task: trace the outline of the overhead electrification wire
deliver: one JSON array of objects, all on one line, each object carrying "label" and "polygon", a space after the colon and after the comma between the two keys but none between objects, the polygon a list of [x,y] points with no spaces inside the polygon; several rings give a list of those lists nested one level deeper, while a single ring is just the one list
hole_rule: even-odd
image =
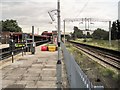
[{"label": "overhead electrification wire", "polygon": [[75,16],[78,17],[84,10],[87,6],[89,2],[89,0],[87,0],[87,1],[82,8],[78,14],[78,15]]}]

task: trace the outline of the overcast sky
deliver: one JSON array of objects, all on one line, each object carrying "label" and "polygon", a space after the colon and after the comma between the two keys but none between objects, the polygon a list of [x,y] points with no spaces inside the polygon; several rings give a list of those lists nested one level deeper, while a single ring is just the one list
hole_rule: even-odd
[{"label": "overcast sky", "polygon": [[[57,25],[56,21],[51,24],[51,20],[48,14],[48,11],[55,10],[57,7],[57,0],[2,0],[0,3],[0,11],[2,11],[0,20],[13,19],[14,19],[18,21],[18,23],[22,28],[23,32],[31,32],[31,26],[34,25],[35,27],[35,33],[37,33],[39,27],[39,34],[44,31],[46,30],[49,31],[56,30],[56,25]],[[106,19],[110,19],[108,20],[114,21],[118,19],[118,2],[119,0],[81,0],[61,0],[61,21],[65,18],[91,18]],[[73,31],[73,26],[75,25],[82,29],[84,29],[84,23],[83,25],[79,24],[80,22],[76,22],[71,23],[67,23],[66,28],[67,31],[69,32]],[[97,27],[108,29],[108,23],[95,23],[92,25],[90,25],[90,28],[93,29]],[[61,30],[63,30],[63,22],[62,22],[61,23]],[[53,14],[53,17],[56,19],[57,16]]]}]

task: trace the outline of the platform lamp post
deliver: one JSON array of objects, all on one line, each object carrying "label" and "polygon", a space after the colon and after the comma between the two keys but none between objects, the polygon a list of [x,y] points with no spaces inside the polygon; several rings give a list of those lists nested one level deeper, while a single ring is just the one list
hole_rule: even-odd
[{"label": "platform lamp post", "polygon": [[60,0],[58,0],[57,3],[57,9],[49,11],[48,13],[52,21],[55,21],[55,19],[52,15],[51,13],[55,11],[57,11],[57,22],[58,36],[58,58],[56,66],[57,80],[57,86],[58,90],[61,90],[62,80],[61,75],[62,77],[62,72],[61,68],[62,68],[60,54],[61,54],[60,51],[61,38],[60,25],[61,25],[60,22]]},{"label": "platform lamp post", "polygon": [[58,0],[57,3],[57,17],[58,21],[57,19],[58,27],[58,55],[57,68],[57,88],[60,90],[61,90],[62,79],[61,78],[62,75],[60,74],[62,74],[61,65],[60,50],[61,38],[60,25],[61,25],[60,22],[60,0]]}]

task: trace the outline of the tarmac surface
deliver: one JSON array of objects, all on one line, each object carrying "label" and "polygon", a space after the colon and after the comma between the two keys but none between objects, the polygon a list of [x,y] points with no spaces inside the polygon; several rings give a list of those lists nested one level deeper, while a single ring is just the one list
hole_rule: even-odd
[{"label": "tarmac surface", "polygon": [[[3,90],[6,88],[37,88],[35,89],[44,88],[57,88],[56,79],[57,81],[56,73],[56,69],[57,55],[58,57],[57,51],[53,52],[46,51],[42,51],[40,50],[41,46],[37,46],[36,49],[35,55],[33,55],[30,53],[25,53],[27,54],[17,60],[16,59],[14,63],[10,63],[4,66],[0,71],[1,79],[0,77],[1,82],[0,83],[0,87],[4,88]],[[62,88],[67,88],[68,84],[66,76],[67,76],[66,73],[64,64],[62,59]],[[62,52],[61,54],[61,60],[62,58]]]}]

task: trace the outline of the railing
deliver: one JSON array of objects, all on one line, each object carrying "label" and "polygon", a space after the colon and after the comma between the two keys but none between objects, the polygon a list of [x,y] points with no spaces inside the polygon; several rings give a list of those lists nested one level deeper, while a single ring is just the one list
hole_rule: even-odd
[{"label": "railing", "polygon": [[47,40],[43,40],[45,41],[38,41],[34,42],[36,43],[36,46],[38,46],[45,43],[50,42]]},{"label": "railing", "polygon": [[[3,60],[8,58],[12,56],[11,55],[12,52],[8,49],[9,50],[5,52],[1,52],[0,55],[0,60]],[[15,48],[17,49],[13,50],[14,54],[15,55],[16,55],[22,52],[22,48]]]},{"label": "railing", "polygon": [[[63,52],[64,61],[66,66],[67,73],[68,79],[70,86],[70,88],[88,88],[86,89],[91,90],[93,88],[95,88],[88,78],[84,73],[76,62],[73,56],[70,54],[69,53],[64,44],[62,42],[61,44],[61,48]],[[101,87],[100,85],[100,88],[103,88],[103,86]]]},{"label": "railing", "polygon": [[[14,55],[16,55],[22,52],[22,53],[28,51],[30,52],[30,47],[32,43],[31,42],[29,47],[22,47],[24,48],[20,47],[16,47],[12,52],[10,48],[11,47],[4,48],[0,50],[1,51],[0,54],[0,60],[3,60],[8,58],[12,56],[13,55],[11,55],[13,51]],[[38,46],[45,43],[50,42],[47,40],[43,40],[45,41],[39,41],[35,42],[36,44],[36,46]]]}]

